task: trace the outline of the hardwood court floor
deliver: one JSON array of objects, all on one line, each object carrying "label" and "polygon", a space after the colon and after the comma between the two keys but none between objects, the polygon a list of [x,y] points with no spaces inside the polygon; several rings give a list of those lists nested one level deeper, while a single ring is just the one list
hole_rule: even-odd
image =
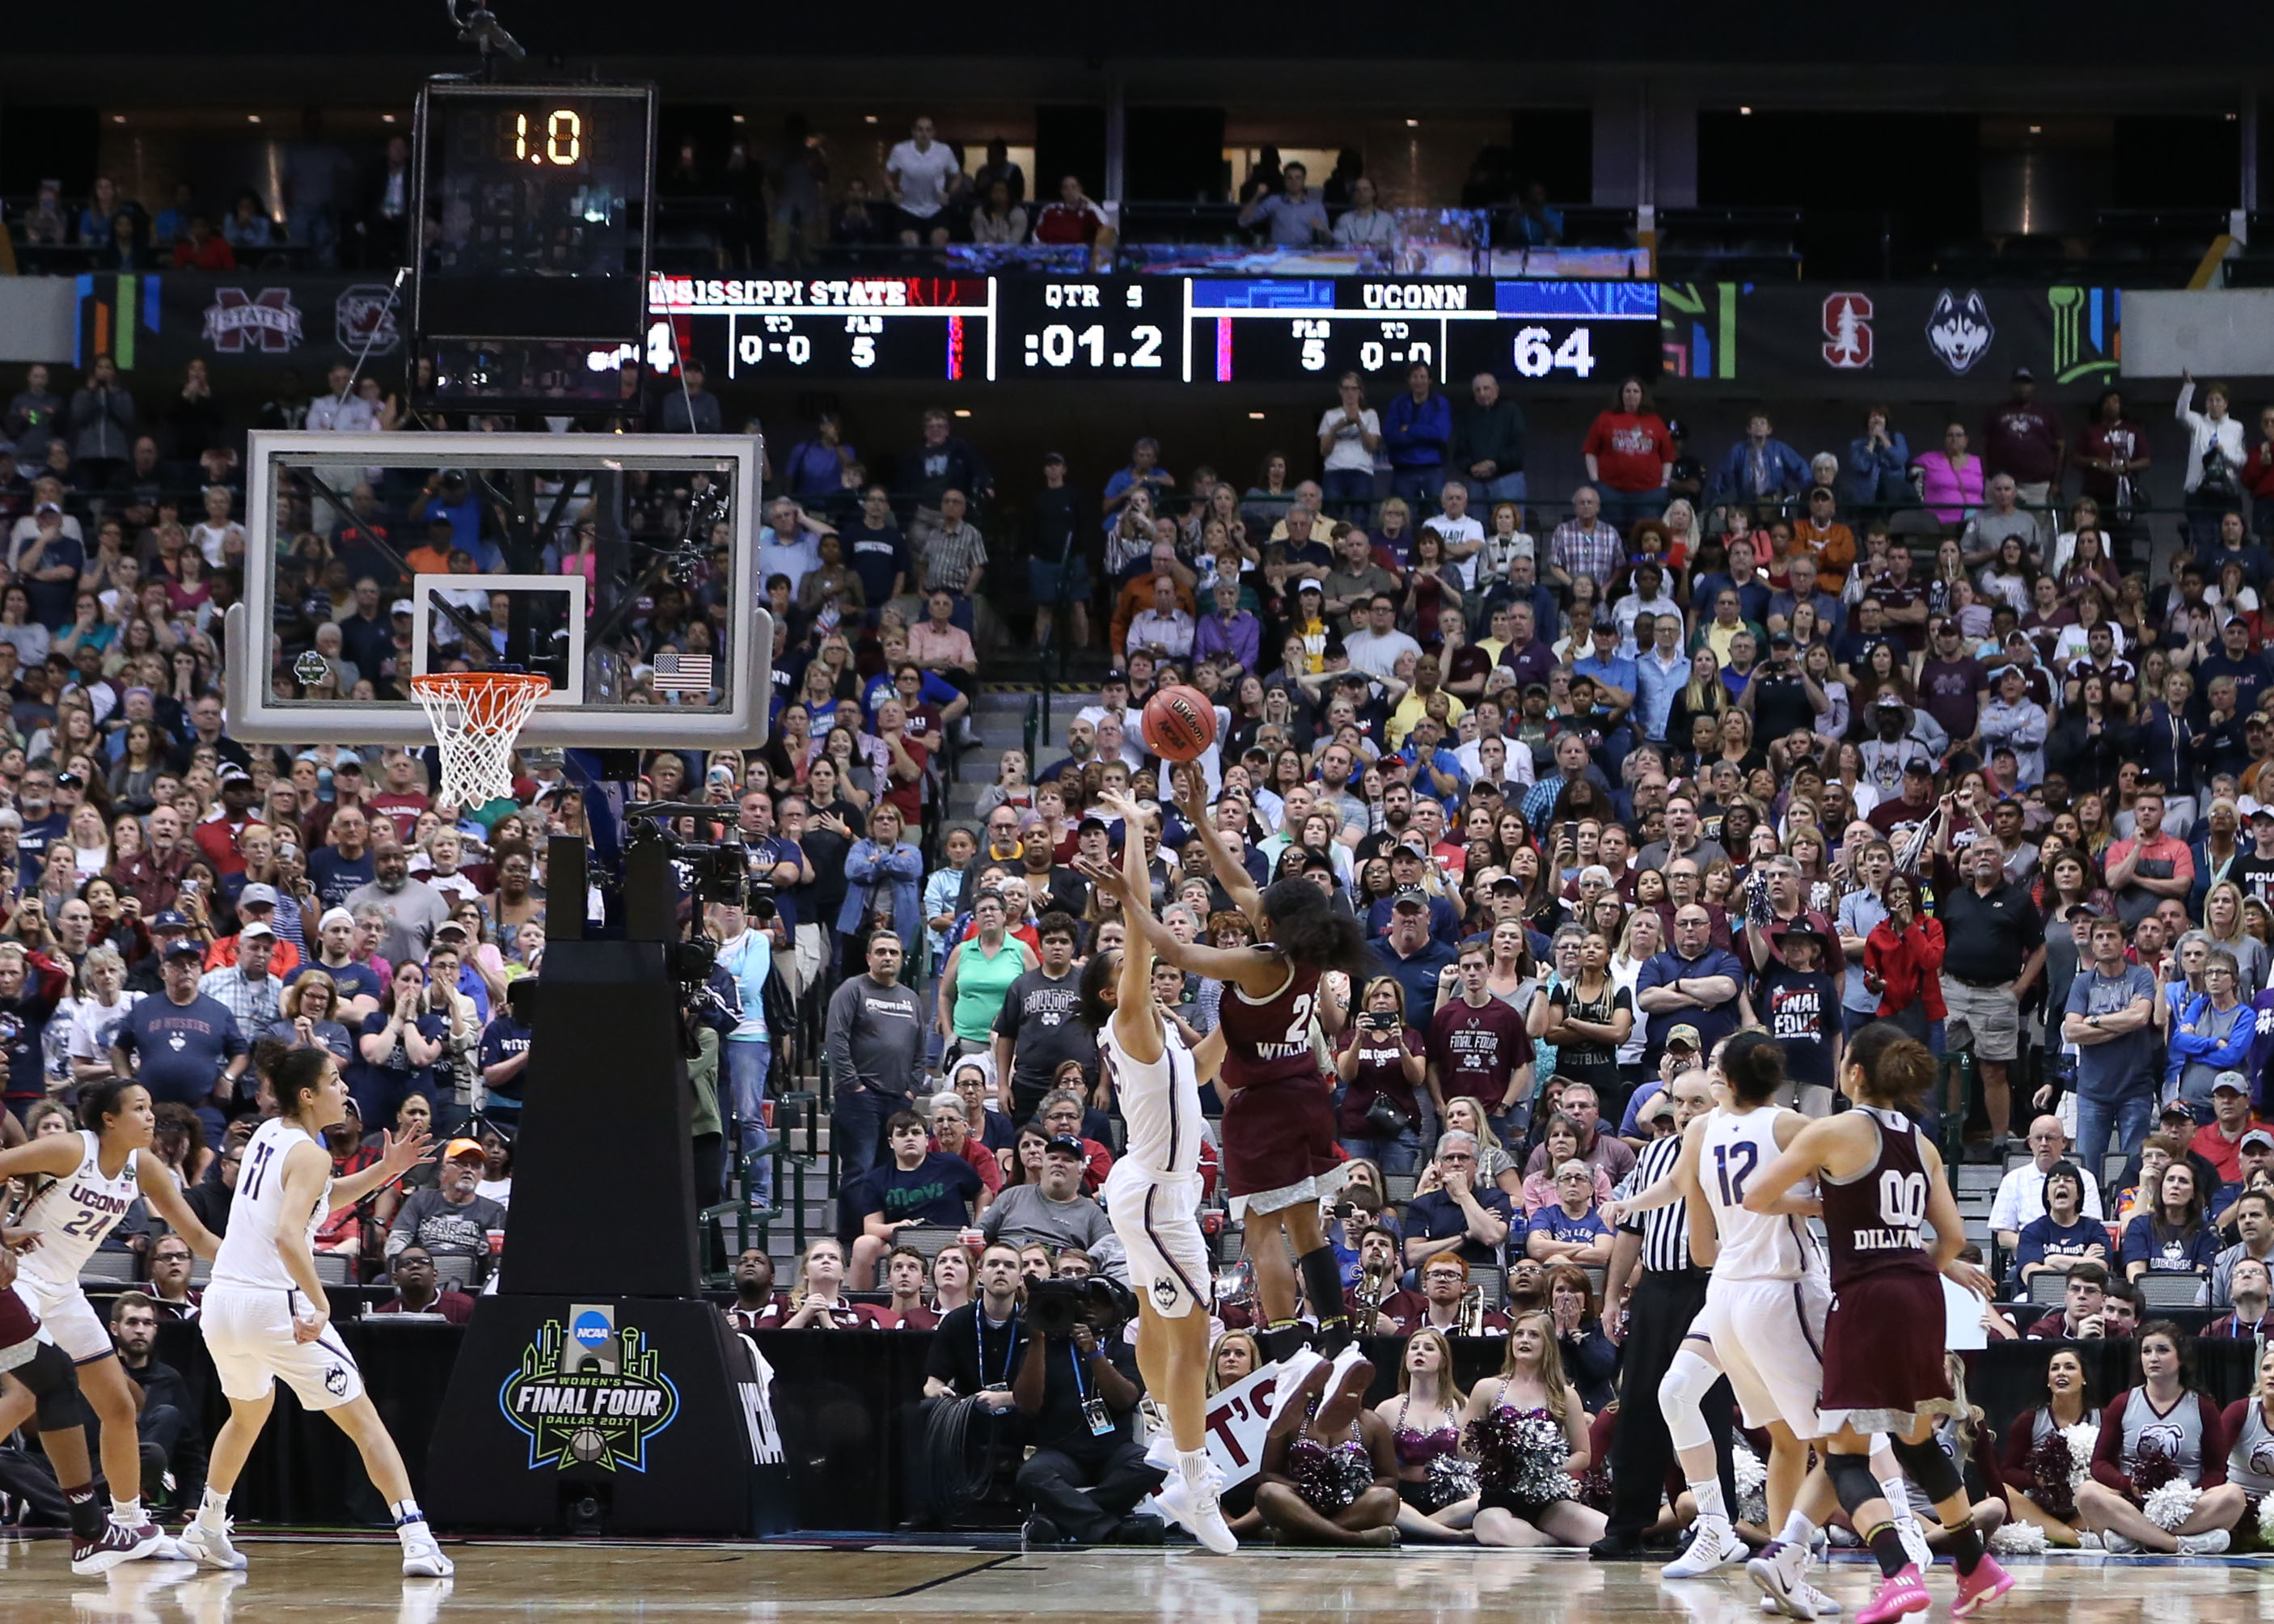
[{"label": "hardwood court floor", "polygon": [[[1261,1550],[1221,1560],[1191,1550],[1006,1554],[967,1550],[532,1543],[450,1545],[458,1570],[454,1581],[403,1580],[393,1541],[282,1542],[248,1539],[246,1575],[203,1574],[182,1565],[133,1564],[99,1579],[73,1578],[60,1541],[0,1545],[0,1620],[13,1624],[447,1624],[458,1620],[636,1618],[645,1624],[685,1620],[862,1618],[982,1621],[1038,1618],[1238,1624],[1314,1624],[1319,1619],[1521,1620],[1521,1624],[1653,1620],[1654,1624],[1759,1624],[1758,1597],[1739,1575],[1663,1587],[1646,1566],[1592,1564],[1576,1556],[1471,1551],[1351,1555]],[[2274,1615],[2274,1562],[2053,1558],[2015,1561],[2019,1586],[1997,1613],[2016,1624],[2233,1624]],[[1820,1581],[1854,1616],[1876,1572],[1863,1560],[1841,1560]],[[1923,1620],[1944,1620],[1953,1587],[1946,1567],[1930,1582],[1937,1605]]]}]

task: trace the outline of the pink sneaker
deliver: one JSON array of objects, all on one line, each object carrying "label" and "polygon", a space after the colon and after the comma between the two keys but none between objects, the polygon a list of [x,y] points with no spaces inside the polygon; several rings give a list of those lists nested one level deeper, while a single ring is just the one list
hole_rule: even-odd
[{"label": "pink sneaker", "polygon": [[1911,1613],[1924,1612],[1931,1605],[1917,1567],[1907,1564],[1896,1575],[1884,1579],[1875,1597],[1856,1614],[1856,1624],[1885,1624]]},{"label": "pink sneaker", "polygon": [[1971,1575],[1960,1575],[1958,1580],[1959,1595],[1952,1608],[1953,1618],[1966,1619],[2001,1598],[2014,1587],[2015,1581],[1986,1552]]}]

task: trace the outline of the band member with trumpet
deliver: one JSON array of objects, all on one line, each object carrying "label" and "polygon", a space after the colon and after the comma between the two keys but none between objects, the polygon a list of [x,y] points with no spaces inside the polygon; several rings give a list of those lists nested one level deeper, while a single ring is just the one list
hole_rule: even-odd
[{"label": "band member with trumpet", "polygon": [[1358,1283],[1345,1291],[1345,1306],[1352,1325],[1360,1334],[1407,1335],[1421,1324],[1429,1305],[1422,1294],[1401,1287],[1397,1235],[1378,1224],[1364,1230],[1359,1236],[1360,1273]]},{"label": "band member with trumpet", "polygon": [[1452,1336],[1498,1336],[1508,1331],[1508,1322],[1503,1315],[1485,1306],[1483,1286],[1471,1283],[1468,1262],[1455,1251],[1431,1258],[1420,1270],[1426,1307],[1421,1319],[1413,1328],[1430,1327]]}]

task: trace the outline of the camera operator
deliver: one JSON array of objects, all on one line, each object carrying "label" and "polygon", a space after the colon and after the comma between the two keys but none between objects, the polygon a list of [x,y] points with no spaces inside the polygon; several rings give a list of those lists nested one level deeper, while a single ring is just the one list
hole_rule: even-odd
[{"label": "camera operator", "polygon": [[1133,1348],[1118,1334],[1103,1336],[1088,1317],[1076,1319],[1063,1334],[1034,1326],[1012,1386],[1017,1409],[1028,1421],[1034,1450],[1017,1473],[1017,1493],[1030,1511],[1024,1535],[1029,1545],[1081,1544],[1158,1545],[1165,1527],[1156,1516],[1130,1514],[1134,1507],[1164,1481],[1163,1472],[1145,1463],[1145,1451],[1130,1434],[1129,1417],[1141,1396],[1138,1382],[1116,1362],[1116,1357],[1133,1359]]}]

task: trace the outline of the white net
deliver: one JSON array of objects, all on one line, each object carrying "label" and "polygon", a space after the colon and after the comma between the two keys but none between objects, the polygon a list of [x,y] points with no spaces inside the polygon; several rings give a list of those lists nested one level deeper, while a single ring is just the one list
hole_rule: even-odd
[{"label": "white net", "polygon": [[552,687],[549,679],[539,674],[479,674],[414,676],[410,684],[433,729],[440,759],[440,797],[470,809],[512,794],[510,765],[514,744],[531,712]]}]

